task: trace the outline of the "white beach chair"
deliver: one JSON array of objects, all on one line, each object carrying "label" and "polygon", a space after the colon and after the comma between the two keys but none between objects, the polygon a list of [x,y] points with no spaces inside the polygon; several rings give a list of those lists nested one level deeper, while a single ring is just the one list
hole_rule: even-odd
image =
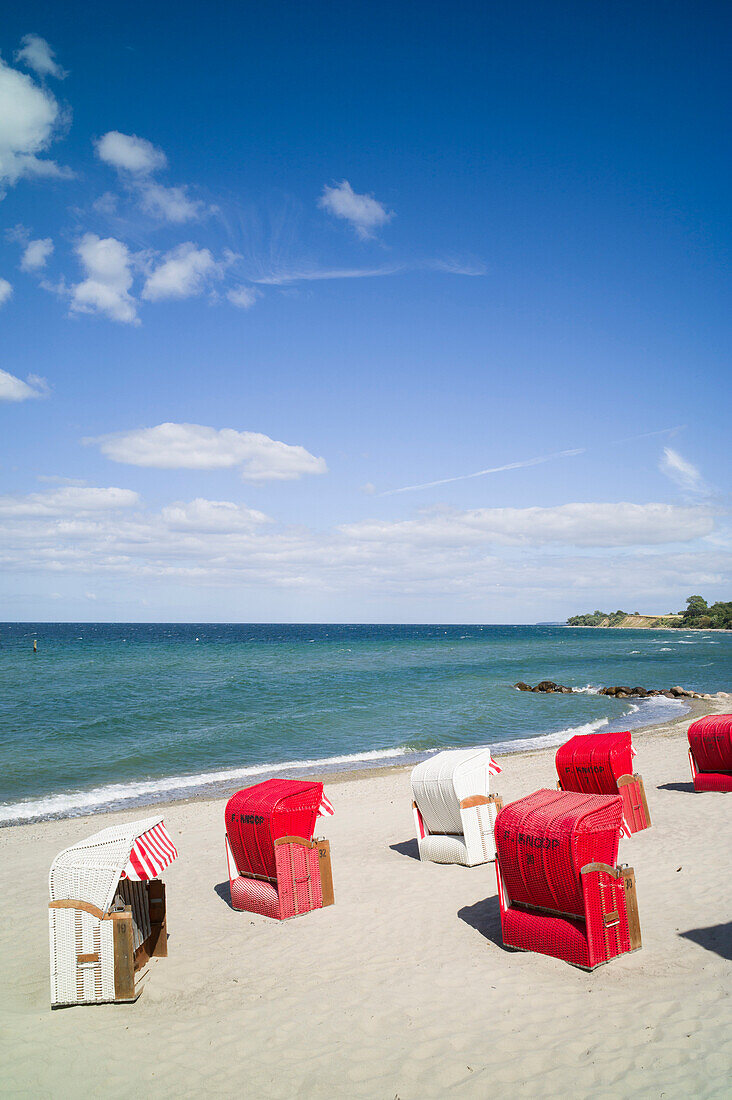
[{"label": "white beach chair", "polygon": [[51,1006],[136,1000],[149,957],[167,955],[165,888],[158,876],[178,856],[160,815],[123,825],[107,828],[61,852],[52,863],[49,878],[49,912],[51,991]]},{"label": "white beach chair", "polygon": [[489,794],[490,776],[501,770],[492,758],[489,748],[443,751],[425,760],[413,769],[411,779],[414,813],[421,860],[474,866],[495,860],[494,821],[502,803],[500,797]]}]

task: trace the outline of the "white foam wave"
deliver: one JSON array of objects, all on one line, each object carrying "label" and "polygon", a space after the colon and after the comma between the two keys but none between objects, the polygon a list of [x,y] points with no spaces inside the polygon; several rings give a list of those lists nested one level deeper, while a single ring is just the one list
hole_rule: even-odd
[{"label": "white foam wave", "polygon": [[104,785],[87,791],[79,790],[32,800],[0,804],[0,824],[19,823],[53,817],[74,816],[104,808],[148,800],[152,797],[158,801],[167,794],[179,797],[189,795],[200,789],[221,784],[234,784],[240,780],[273,772],[300,771],[311,768],[329,768],[372,761],[394,759],[415,752],[407,746],[383,750],[372,750],[354,754],[264,764],[185,776],[172,776],[156,779]]},{"label": "white foam wave", "polygon": [[599,695],[601,689],[596,686],[588,684],[583,687],[575,687],[571,690],[576,694]]},{"label": "white foam wave", "polygon": [[493,742],[491,746],[492,751],[497,753],[504,752],[527,751],[560,745],[573,736],[580,734],[586,734],[595,732],[609,724],[609,719],[606,717],[574,727],[567,727],[549,734],[507,741]]}]

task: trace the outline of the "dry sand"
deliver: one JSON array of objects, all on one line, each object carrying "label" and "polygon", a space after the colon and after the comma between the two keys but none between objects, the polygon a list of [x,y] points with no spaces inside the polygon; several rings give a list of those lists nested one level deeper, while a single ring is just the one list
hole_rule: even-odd
[{"label": "dry sand", "polygon": [[[282,923],[230,910],[223,847],[223,800],[172,804],[164,815],[181,857],[168,871],[169,958],[155,961],[141,999],[132,1006],[77,1007],[50,1012],[48,998],[47,871],[59,849],[106,825],[144,815],[138,811],[6,829],[0,832],[1,888],[0,959],[4,988],[0,1018],[1,1093],[37,1097],[293,1097],[422,1100],[433,1097],[495,1097],[507,1090],[519,1097],[707,1097],[731,1094],[732,884],[730,880],[732,795],[692,793],[683,721],[634,736],[655,827],[621,842],[620,860],[635,866],[644,947],[589,974],[546,956],[508,952],[502,948],[494,866],[470,868],[421,864],[416,858],[407,773],[404,768],[327,785],[337,812],[321,830],[331,838],[336,906]],[[555,782],[554,750],[505,756],[497,787],[508,801]]]}]

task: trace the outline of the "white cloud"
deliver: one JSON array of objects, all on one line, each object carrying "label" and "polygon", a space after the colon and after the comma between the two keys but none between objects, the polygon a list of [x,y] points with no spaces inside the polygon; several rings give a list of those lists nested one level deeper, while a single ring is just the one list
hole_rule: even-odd
[{"label": "white cloud", "polygon": [[58,79],[64,79],[67,74],[55,60],[55,53],[46,40],[35,34],[27,34],[21,40],[22,48],[17,51],[14,56],[15,63],[23,63],[41,77],[52,76]]},{"label": "white cloud", "polygon": [[54,250],[53,242],[50,238],[30,240],[24,250],[21,260],[20,266],[22,271],[29,272],[36,272],[44,268]]},{"label": "white cloud", "polygon": [[374,236],[376,230],[390,221],[394,214],[371,195],[355,193],[347,180],[331,187],[326,185],[318,201],[318,206],[336,217],[349,222],[360,239],[366,239]]},{"label": "white cloud", "polygon": [[44,380],[33,374],[29,375],[26,382],[5,371],[0,368],[0,401],[18,402],[33,398],[43,397],[47,395],[48,388]]},{"label": "white cloud", "polygon": [[261,295],[261,292],[254,287],[242,285],[231,289],[227,293],[227,298],[230,303],[238,308],[245,309],[250,309]]},{"label": "white cloud", "polygon": [[102,161],[119,171],[131,173],[136,176],[146,176],[166,166],[167,159],[163,151],[146,139],[133,135],[127,135],[117,131],[111,131],[95,142],[97,154]]},{"label": "white cloud", "polygon": [[659,469],[677,485],[684,492],[693,495],[705,495],[709,492],[698,468],[684,458],[676,451],[669,447],[665,447],[659,463]]},{"label": "white cloud", "polygon": [[[676,608],[689,591],[722,590],[730,555],[701,543],[682,553],[644,544],[559,552],[557,546],[493,549],[484,538],[426,537],[421,529],[395,539],[344,528],[317,533],[302,527],[286,528],[235,502],[199,500],[174,503],[158,511],[145,511],[136,501],[90,500],[41,494],[27,498],[11,498],[0,511],[0,573],[4,576],[30,572],[76,574],[84,592],[95,576],[120,578],[119,594],[139,593],[141,580],[173,582],[184,587],[224,586],[232,608],[244,590],[298,589],[314,599],[333,598],[340,613],[354,607],[375,607],[417,609],[441,600],[442,613],[461,607],[469,617],[459,621],[486,621],[488,607],[504,621],[536,617],[538,608],[556,607],[552,618],[585,607],[601,606],[613,592],[613,606],[635,605],[649,611]],[[581,508],[601,509],[615,506],[592,503]],[[529,517],[517,523],[525,531]]]},{"label": "white cloud", "polygon": [[[101,160],[120,173],[124,183],[136,198],[142,211],[152,217],[174,224],[181,224],[201,217],[207,209],[203,202],[190,197],[187,186],[166,186],[154,180],[152,175],[168,166],[164,151],[146,139],[111,130],[95,143],[97,154]],[[109,194],[96,202],[94,207],[104,213],[109,213],[110,199]]]},{"label": "white cloud", "polygon": [[10,67],[0,57],[0,199],[4,195],[3,186],[12,186],[24,177],[45,177],[68,178],[74,173],[41,156],[58,133],[65,119],[54,96],[46,89],[38,86],[28,75]]},{"label": "white cloud", "polygon": [[149,184],[140,189],[140,204],[142,209],[150,215],[175,224],[180,224],[200,217],[205,208],[202,202],[189,198],[185,186],[171,186],[167,187],[159,184]]},{"label": "white cloud", "polygon": [[297,479],[303,475],[327,473],[325,460],[314,456],[301,446],[285,444],[260,433],[215,428],[194,424],[164,423],[157,426],[83,440],[99,446],[103,454],[115,461],[138,466],[173,469],[216,469],[240,467],[242,479],[249,481],[285,480]]},{"label": "white cloud", "polygon": [[145,300],[156,301],[167,299],[184,298],[200,294],[204,291],[209,280],[221,276],[222,266],[215,261],[210,251],[205,248],[198,249],[192,242],[185,242],[167,253],[146,279],[141,295]]},{"label": "white cloud", "polygon": [[356,523],[339,528],[345,535],[362,540],[377,541],[382,545],[405,544],[415,549],[425,546],[538,546],[555,544],[582,547],[603,547],[646,546],[691,541],[709,534],[714,528],[714,517],[709,509],[701,507],[682,507],[659,503],[571,503],[554,507],[504,508],[461,510],[449,508],[436,508],[422,512],[414,519],[399,521],[377,520]]},{"label": "white cloud", "polygon": [[161,516],[171,530],[181,530],[207,532],[230,532],[242,530],[249,530],[262,524],[273,522],[265,513],[226,501],[212,501],[202,498],[197,498],[189,502],[177,502],[162,509]]},{"label": "white cloud", "polygon": [[92,233],[87,233],[75,247],[87,277],[81,282],[71,287],[71,312],[100,313],[120,322],[137,324],[136,302],[129,293],[133,281],[132,270],[133,258],[124,243],[112,237],[103,239]]},{"label": "white cloud", "polygon": [[139,503],[139,495],[131,490],[113,487],[109,488],[92,488],[68,486],[56,490],[24,496],[0,496],[0,517],[46,517],[114,511],[131,507]]},{"label": "white cloud", "polygon": [[92,205],[94,210],[98,213],[109,216],[116,213],[118,205],[118,197],[114,192],[107,191],[97,198]]},{"label": "white cloud", "polygon": [[0,306],[6,303],[12,295],[13,291],[12,285],[5,278],[0,278]]}]

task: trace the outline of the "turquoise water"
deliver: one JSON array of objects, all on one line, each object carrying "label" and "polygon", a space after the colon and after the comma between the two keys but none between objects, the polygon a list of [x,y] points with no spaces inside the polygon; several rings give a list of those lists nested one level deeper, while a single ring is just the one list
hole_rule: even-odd
[{"label": "turquoise water", "polygon": [[[499,750],[559,744],[574,732],[634,727],[683,713],[684,705],[666,700],[620,701],[593,694],[593,687],[617,683],[655,687],[680,685],[699,691],[729,690],[732,680],[732,635],[707,632],[582,630],[547,626],[456,626],[76,624],[23,624],[0,624],[0,823],[81,813],[245,785],[273,773],[296,774],[410,760],[440,748],[488,743]],[[532,683],[545,677],[585,690],[580,696],[543,696],[517,692],[511,685],[520,678]]]}]

